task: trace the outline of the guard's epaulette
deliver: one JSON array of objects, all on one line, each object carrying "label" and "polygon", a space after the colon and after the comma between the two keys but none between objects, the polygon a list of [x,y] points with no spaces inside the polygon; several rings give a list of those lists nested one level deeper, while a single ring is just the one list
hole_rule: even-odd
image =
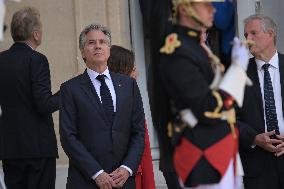
[{"label": "guard's epaulette", "polygon": [[194,31],[189,31],[187,32],[188,36],[193,37],[198,37],[198,33]]},{"label": "guard's epaulette", "polygon": [[164,46],[160,49],[160,52],[163,53],[168,54],[172,54],[175,50],[176,48],[180,47],[181,43],[178,39],[178,35],[176,33],[172,33],[170,34],[166,37]]}]

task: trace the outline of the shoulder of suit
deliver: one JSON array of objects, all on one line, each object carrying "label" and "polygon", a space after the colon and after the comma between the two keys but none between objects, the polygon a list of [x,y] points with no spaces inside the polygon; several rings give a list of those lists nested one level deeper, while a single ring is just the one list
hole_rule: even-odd
[{"label": "shoulder of suit", "polygon": [[70,79],[66,81],[61,84],[61,87],[68,86],[70,86],[78,84],[81,82],[84,76],[82,75],[85,73],[81,74]]},{"label": "shoulder of suit", "polygon": [[33,50],[32,51],[32,56],[39,59],[43,59],[47,60],[47,57],[43,54],[37,51]]},{"label": "shoulder of suit", "polygon": [[37,66],[44,64],[48,64],[48,60],[46,56],[43,54],[37,51],[30,49],[25,52],[22,53],[26,54],[24,56],[29,58],[30,62],[31,63]]},{"label": "shoulder of suit", "polygon": [[9,50],[5,50],[1,52],[0,53],[0,57],[7,55],[8,52],[9,54]]},{"label": "shoulder of suit", "polygon": [[118,73],[112,72],[110,72],[111,76],[112,77],[116,77],[116,79],[129,81],[134,80],[134,79],[129,76],[125,74]]},{"label": "shoulder of suit", "polygon": [[40,58],[45,58],[47,57],[43,54],[37,51],[32,49],[31,47],[24,43],[19,43],[18,42],[14,43],[11,47],[10,50],[15,51],[13,50],[24,52],[29,52],[31,56],[37,57]]}]

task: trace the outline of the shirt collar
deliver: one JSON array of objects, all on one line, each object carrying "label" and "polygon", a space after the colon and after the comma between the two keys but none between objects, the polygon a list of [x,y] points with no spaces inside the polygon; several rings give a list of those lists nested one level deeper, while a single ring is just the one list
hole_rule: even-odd
[{"label": "shirt collar", "polygon": [[105,71],[101,74],[89,68],[87,68],[87,72],[91,79],[97,79],[95,78],[99,75],[104,75],[109,79],[111,79],[109,69],[108,71],[108,66]]},{"label": "shirt collar", "polygon": [[262,61],[264,60],[255,59],[257,65],[257,69],[260,70],[262,70],[262,66],[266,63],[268,63],[273,67],[277,69],[279,69],[279,63],[278,52],[276,51],[272,58],[267,62]]},{"label": "shirt collar", "polygon": [[23,43],[25,44],[33,50],[36,50],[34,48],[27,43]]},{"label": "shirt collar", "polygon": [[26,43],[26,45],[28,45],[31,49],[35,50],[35,49],[31,47],[33,46],[31,46]]}]

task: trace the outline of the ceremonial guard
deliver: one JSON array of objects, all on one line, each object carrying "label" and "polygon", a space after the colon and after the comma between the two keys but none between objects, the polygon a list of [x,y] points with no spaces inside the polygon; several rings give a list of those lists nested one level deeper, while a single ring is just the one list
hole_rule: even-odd
[{"label": "ceremonial guard", "polygon": [[166,37],[164,46],[160,49],[161,57],[161,63],[159,66],[159,74],[163,85],[165,89],[165,95],[169,96],[169,105],[171,109],[171,114],[168,126],[168,135],[171,137],[175,147],[173,158],[176,171],[178,175],[181,186],[185,188],[218,188],[235,189],[240,187],[240,179],[243,172],[238,153],[238,128],[237,130],[234,105],[242,106],[244,92],[246,84],[250,85],[251,83],[247,77],[246,72],[249,57],[246,42],[242,42],[237,38],[234,39],[231,65],[224,75],[223,67],[218,58],[212,53],[208,47],[200,43],[200,33],[202,28],[209,28],[212,26],[215,10],[211,2],[218,2],[222,0],[173,0],[173,17],[175,20],[175,25],[170,34]]}]

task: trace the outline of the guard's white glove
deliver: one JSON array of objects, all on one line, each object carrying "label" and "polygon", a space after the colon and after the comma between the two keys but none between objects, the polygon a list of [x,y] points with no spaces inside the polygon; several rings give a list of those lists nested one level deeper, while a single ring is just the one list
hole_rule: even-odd
[{"label": "guard's white glove", "polygon": [[245,44],[240,41],[239,38],[235,37],[233,41],[233,45],[231,59],[232,57],[232,63],[235,63],[242,67],[246,72],[248,66],[249,60],[249,53],[248,49]]},{"label": "guard's white glove", "polygon": [[230,67],[229,67],[220,83],[219,88],[220,89],[227,92],[229,94],[233,97],[239,106],[240,107],[242,107],[244,95],[245,86],[248,85],[252,85],[252,84],[251,80],[247,77],[246,71],[248,66],[249,58],[249,52],[246,46],[236,37],[235,37],[233,42],[232,57],[232,63]]}]

